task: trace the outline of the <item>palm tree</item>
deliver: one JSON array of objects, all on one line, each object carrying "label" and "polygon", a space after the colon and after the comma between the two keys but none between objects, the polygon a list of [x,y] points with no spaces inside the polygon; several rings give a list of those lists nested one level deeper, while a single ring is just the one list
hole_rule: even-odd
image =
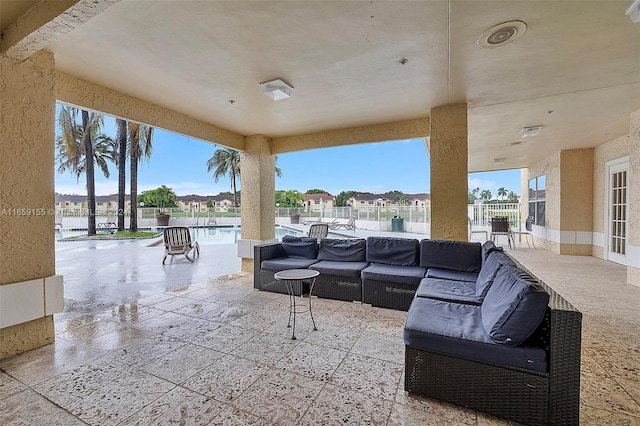
[{"label": "palm tree", "polygon": [[236,180],[240,175],[240,155],[238,151],[228,148],[216,150],[211,158],[207,162],[207,172],[214,171],[213,177],[215,182],[226,175],[229,175],[231,182],[231,187],[234,197],[234,207],[238,207]]},{"label": "palm tree", "polygon": [[491,199],[492,195],[490,191],[488,190],[483,190],[480,194],[480,198],[485,201],[487,201]]},{"label": "palm tree", "polygon": [[508,201],[514,202],[517,203],[518,201],[518,196],[514,191],[510,191],[507,196]]},{"label": "palm tree", "polygon": [[96,234],[95,174],[94,165],[97,164],[105,177],[109,177],[107,161],[114,161],[114,144],[111,138],[103,134],[98,133],[103,123],[103,116],[99,114],[81,110],[81,124],[77,122],[79,109],[66,106],[62,106],[57,120],[61,131],[56,141],[57,151],[58,172],[62,173],[68,170],[75,174],[78,180],[83,173],[86,175],[88,217],[87,232],[89,236]]},{"label": "palm tree", "polygon": [[152,142],[153,128],[149,126],[134,122],[128,122],[128,131],[130,163],[130,202],[131,206],[130,221],[130,232],[138,232],[137,221],[137,192],[138,164],[141,159],[150,159],[152,151]]},{"label": "palm tree", "polygon": [[116,141],[117,148],[118,186],[118,214],[117,227],[118,231],[124,231],[125,223],[125,216],[124,212],[125,208],[126,171],[127,145],[127,124],[126,120],[120,119],[116,119],[117,132]]},{"label": "palm tree", "polygon": [[504,186],[497,189],[497,196],[501,199],[502,199],[508,195],[508,193]]}]

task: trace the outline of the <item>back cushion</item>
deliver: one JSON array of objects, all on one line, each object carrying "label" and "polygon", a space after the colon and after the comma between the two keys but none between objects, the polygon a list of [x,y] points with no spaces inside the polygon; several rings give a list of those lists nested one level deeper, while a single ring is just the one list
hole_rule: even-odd
[{"label": "back cushion", "polygon": [[319,246],[318,259],[320,260],[352,262],[365,262],[366,258],[366,239],[322,239]]},{"label": "back cushion", "polygon": [[498,248],[493,242],[494,241],[488,241],[483,244],[482,245],[482,262],[484,263],[487,259],[488,255],[492,252],[496,250],[498,250],[502,251],[502,248]]},{"label": "back cushion", "polygon": [[536,282],[531,277],[509,265],[504,265],[498,272],[481,305],[482,324],[485,331],[494,341],[508,345],[515,346],[521,344],[536,330],[543,318],[548,305],[549,297],[548,293]]},{"label": "back cushion", "polygon": [[366,260],[367,262],[401,266],[417,266],[418,248],[419,242],[415,239],[394,238],[386,237],[368,237],[366,241]]},{"label": "back cushion", "polygon": [[481,244],[476,242],[465,242],[442,240],[425,239],[420,242],[420,266],[431,268],[439,268],[465,272],[472,272],[476,273],[480,271],[482,260],[482,251]]},{"label": "back cushion", "polygon": [[287,235],[282,238],[282,246],[285,257],[293,257],[315,259],[317,254],[317,239],[313,237],[296,237]]},{"label": "back cushion", "polygon": [[482,301],[492,284],[498,272],[503,265],[495,253],[490,253],[482,266],[476,282],[476,296],[477,300]]}]

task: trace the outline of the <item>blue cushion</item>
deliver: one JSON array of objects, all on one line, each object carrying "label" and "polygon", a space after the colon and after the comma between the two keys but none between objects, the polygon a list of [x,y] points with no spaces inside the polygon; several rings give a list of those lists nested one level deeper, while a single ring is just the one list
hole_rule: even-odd
[{"label": "blue cushion", "polygon": [[361,276],[361,271],[369,265],[367,262],[352,262],[330,261],[325,260],[313,264],[309,268],[319,271],[321,274],[338,276],[358,278]]},{"label": "blue cushion", "polygon": [[443,240],[423,239],[420,243],[420,265],[429,268],[437,268],[453,270],[465,272],[479,272],[482,261],[482,248],[480,243],[474,242],[466,242]]},{"label": "blue cushion", "polygon": [[408,284],[417,286],[426,273],[426,269],[419,266],[401,266],[381,264],[371,264],[362,271],[361,278],[371,280],[394,283]]},{"label": "blue cushion", "polygon": [[510,265],[504,265],[498,272],[481,305],[482,323],[485,331],[494,341],[514,346],[522,344],[536,329],[541,322],[548,307],[549,295],[538,283],[520,270],[514,268]]},{"label": "blue cushion", "polygon": [[494,241],[488,241],[483,244],[482,245],[482,262],[484,263],[490,253],[497,250],[501,251],[503,250],[502,248],[498,248],[493,242]]},{"label": "blue cushion", "polygon": [[384,237],[368,237],[366,243],[366,262],[375,263],[402,266],[417,266],[418,248],[419,242],[415,239],[411,239]]},{"label": "blue cushion", "polygon": [[317,259],[319,260],[353,262],[366,262],[366,239],[322,239],[320,243]]},{"label": "blue cushion", "polygon": [[462,303],[481,304],[476,299],[476,291],[474,283],[463,281],[455,281],[451,280],[426,277],[422,279],[416,292],[416,297],[422,297],[447,301],[453,301]]},{"label": "blue cushion", "polygon": [[500,261],[500,257],[493,253],[489,253],[489,254],[481,269],[477,279],[475,287],[476,291],[476,299],[481,302],[483,300],[492,284],[499,270],[503,265]]},{"label": "blue cushion", "polygon": [[437,268],[429,268],[427,272],[426,277],[443,279],[447,280],[458,281],[465,281],[475,283],[478,277],[478,273],[474,272],[464,272],[445,269]]},{"label": "blue cushion", "polygon": [[286,258],[287,257],[298,257],[302,258],[315,259],[317,255],[317,239],[313,237],[296,237],[287,235],[282,238],[282,247]]},{"label": "blue cushion", "polygon": [[281,258],[271,259],[262,261],[261,266],[261,270],[266,270],[279,271],[287,269],[303,269],[307,268],[318,261],[315,259],[309,259],[297,257],[283,257]]},{"label": "blue cushion", "polygon": [[413,301],[408,312],[403,334],[405,345],[416,349],[436,352],[459,357],[466,359],[500,365],[523,368],[541,372],[547,372],[547,362],[546,351],[541,346],[525,345],[515,347],[497,343],[485,333],[481,318],[481,307],[474,305],[469,305],[447,302],[425,298],[416,297]]}]

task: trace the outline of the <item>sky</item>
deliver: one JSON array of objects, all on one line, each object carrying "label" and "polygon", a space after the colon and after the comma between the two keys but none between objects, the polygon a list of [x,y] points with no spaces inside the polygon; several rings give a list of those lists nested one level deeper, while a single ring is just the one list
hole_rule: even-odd
[{"label": "sky", "polygon": [[[277,155],[277,165],[282,171],[282,178],[276,177],[276,190],[297,190],[303,193],[310,189],[322,189],[333,195],[346,191],[381,193],[396,190],[406,193],[430,193],[429,157],[423,139],[412,139],[399,141],[356,145],[310,150]],[[212,173],[207,172],[207,161],[220,146],[155,128],[153,140],[153,150],[151,159],[140,163],[138,173],[138,193],[165,185],[173,189],[177,195],[216,195],[224,191],[231,191],[231,182],[226,176],[215,183]],[[489,189],[495,198],[498,188],[504,186],[507,190],[520,194],[520,170],[514,170],[469,174],[469,188]],[[55,191],[62,194],[86,195],[86,184],[84,174],[77,183],[75,176],[67,172],[63,174],[56,173]],[[109,180],[96,169],[96,195],[117,194],[117,168],[111,163]],[[116,133],[115,119],[105,116],[103,133],[114,138]],[[127,164],[127,193],[129,193],[129,173]],[[237,185],[241,190],[239,179]]]}]

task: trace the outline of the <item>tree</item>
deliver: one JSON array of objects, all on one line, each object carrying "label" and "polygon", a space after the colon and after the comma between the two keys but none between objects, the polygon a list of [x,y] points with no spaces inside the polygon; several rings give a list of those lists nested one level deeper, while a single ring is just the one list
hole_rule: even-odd
[{"label": "tree", "polygon": [[404,193],[398,192],[395,196],[393,201],[395,204],[402,205],[410,205],[411,203],[410,201]]},{"label": "tree", "polygon": [[[107,161],[114,161],[114,144],[111,138],[99,132],[103,123],[103,115],[65,106],[61,106],[58,122],[61,131],[56,140],[57,152],[58,172],[71,171],[79,179],[83,172],[86,176],[87,199],[88,215],[87,232],[89,236],[96,234],[95,172],[93,165],[97,164],[105,177],[109,177]],[[78,111],[81,115],[81,123],[78,123]]]},{"label": "tree", "polygon": [[516,203],[519,201],[519,197],[514,191],[510,191],[507,196],[508,201]]},{"label": "tree", "polygon": [[211,172],[213,170],[214,181],[217,182],[222,177],[229,175],[231,182],[231,188],[234,198],[234,207],[238,207],[237,189],[236,184],[236,179],[240,177],[240,155],[238,151],[228,148],[216,150],[211,158],[207,162],[207,172]]},{"label": "tree", "polygon": [[299,207],[303,204],[304,200],[304,195],[300,192],[296,190],[280,190],[275,192],[275,200],[276,204],[280,207],[284,207],[295,208]]},{"label": "tree", "polygon": [[501,199],[502,199],[507,196],[508,192],[507,191],[504,187],[499,187],[497,191],[497,197]]},{"label": "tree", "polygon": [[120,119],[116,119],[117,132],[116,139],[117,154],[118,180],[118,212],[117,227],[118,231],[124,231],[125,223],[125,216],[124,212],[125,208],[126,171],[127,145],[127,124],[126,120]]},{"label": "tree", "polygon": [[330,194],[326,191],[321,189],[310,189],[306,191],[305,194]]},{"label": "tree", "polygon": [[360,194],[360,192],[356,191],[341,191],[336,197],[336,206],[340,207],[344,207],[348,205],[349,200],[353,197]]},{"label": "tree", "polygon": [[480,194],[480,199],[482,199],[484,201],[489,201],[492,197],[492,195],[490,191],[488,190],[483,190]]},{"label": "tree", "polygon": [[137,232],[137,192],[138,166],[140,159],[150,159],[152,151],[152,142],[153,128],[136,122],[128,122],[128,139],[130,162],[130,193],[131,191],[130,200],[131,207],[130,220],[130,232]]},{"label": "tree", "polygon": [[140,197],[145,206],[150,207],[157,207],[161,208],[170,207],[177,207],[175,200],[176,200],[177,196],[172,189],[164,185],[160,187],[152,190],[144,191]]}]

